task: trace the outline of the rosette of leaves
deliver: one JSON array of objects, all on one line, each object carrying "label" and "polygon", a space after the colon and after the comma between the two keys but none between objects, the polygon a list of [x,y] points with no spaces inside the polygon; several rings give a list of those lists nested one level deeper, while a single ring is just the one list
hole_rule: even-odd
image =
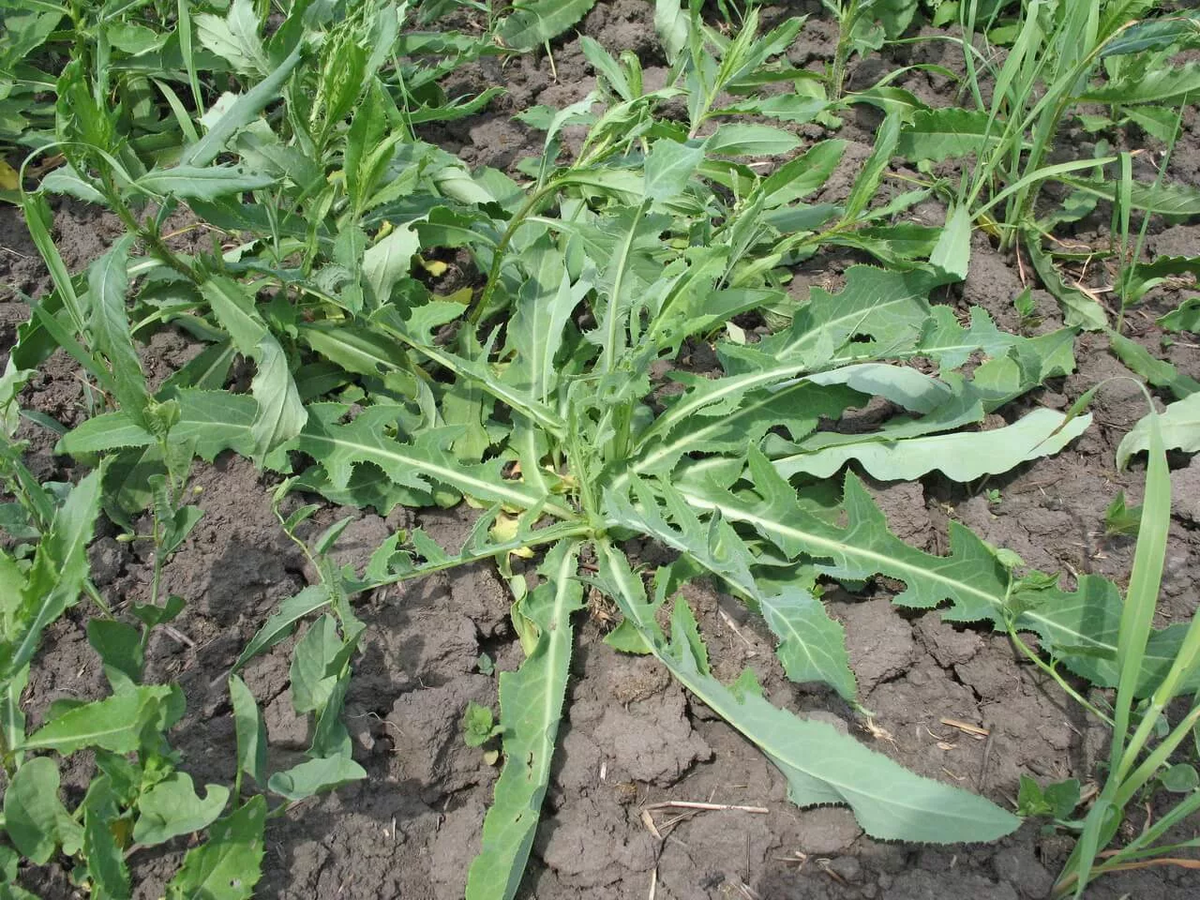
[{"label": "rosette of leaves", "polygon": [[[231,449],[335,502],[379,509],[470,502],[484,510],[462,548],[442,548],[420,530],[392,535],[361,575],[320,567],[323,582],[286,601],[242,655],[242,663],[313,615],[293,677],[327,728],[306,766],[352,763],[344,729],[335,725],[359,626],[349,606],[355,592],[480,560],[544,550],[532,591],[513,579],[524,665],[500,677],[500,732],[505,760],[467,891],[473,899],[516,893],[548,782],[572,649],[571,618],[587,584],[612,599],[625,618],[608,640],[621,651],[650,654],[773,760],[800,806],[845,803],[876,838],[948,842],[989,840],[1015,829],[1018,819],[975,794],[912,774],[852,738],[772,704],[751,671],[729,685],[713,676],[701,631],[678,586],[703,577],[742,599],[775,637],[780,666],[795,682],[825,681],[852,704],[857,698],[841,628],[820,602],[821,585],[887,576],[905,583],[897,603],[1038,634],[1043,648],[1103,685],[1110,678],[1116,590],[1094,578],[1068,594],[1051,578],[1015,575],[1016,562],[955,525],[945,557],[911,548],[892,534],[858,477],[847,473],[835,503],[828,480],[851,463],[880,479],[914,478],[935,470],[965,482],[1059,450],[1089,423],[1040,408],[996,429],[978,430],[987,415],[1073,364],[1071,328],[1030,339],[1002,333],[983,310],[956,311],[929,299],[953,274],[891,220],[923,194],[873,203],[901,129],[891,116],[844,202],[809,204],[842,155],[839,141],[822,142],[765,175],[744,160],[794,152],[800,143],[787,129],[741,122],[712,102],[727,87],[746,92],[790,73],[777,58],[796,25],[782,25],[764,40],[725,40],[659,4],[673,78],[660,91],[643,91],[635,65],[588,50],[604,79],[596,95],[567,110],[532,113],[546,137],[544,154],[521,168],[536,179],[527,187],[494,170],[475,171],[413,136],[411,116],[425,109],[374,49],[398,21],[398,7],[376,3],[344,21],[295,8],[257,55],[225,51],[243,90],[212,106],[175,161],[137,174],[105,148],[118,132],[83,90],[61,124],[83,148],[71,188],[128,213],[146,195],[190,209],[229,238],[225,248],[186,254],[171,249],[152,224],[127,216],[145,256],[128,240],[109,262],[127,278],[129,328],[95,332],[93,289],[67,274],[50,241],[40,195],[25,203],[57,287],[13,349],[3,401],[56,345],[68,346],[105,387],[124,349],[171,320],[207,344],[198,357],[155,391],[135,380],[136,398],[106,390],[94,416],[64,436],[58,450],[86,458],[111,453],[129,507],[143,502],[138,463],[161,444],[144,412],[169,403],[171,436],[207,460]],[[857,245],[894,265],[851,267],[841,290],[788,294],[786,268],[825,243]],[[658,541],[678,557],[647,579],[621,547],[632,536]],[[460,254],[488,278],[479,288],[442,289],[433,263]],[[871,433],[836,427],[843,414],[875,398],[898,412]],[[570,165],[558,162],[564,127],[588,127]],[[687,371],[681,348],[712,348],[707,371]],[[688,122],[662,117],[662,100],[685,97]],[[241,391],[229,388],[238,356],[255,364]],[[298,65],[313,46],[340,49],[319,67]],[[256,710],[243,701],[240,715],[250,747]]]}]

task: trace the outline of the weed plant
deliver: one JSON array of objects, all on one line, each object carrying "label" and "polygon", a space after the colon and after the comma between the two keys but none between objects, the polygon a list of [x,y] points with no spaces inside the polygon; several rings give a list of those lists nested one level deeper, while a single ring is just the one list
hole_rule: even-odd
[{"label": "weed plant", "polygon": [[[539,48],[581,19],[592,3],[276,3],[272,15],[251,0],[217,6],[183,1],[9,11],[21,37],[5,53],[11,95],[53,82],[54,112],[36,106],[3,137],[31,148],[11,187],[54,285],[19,331],[0,385],[5,490],[0,710],[6,778],[0,882],[15,897],[20,866],[69,859],[74,883],[98,896],[130,896],[130,859],[142,849],[205,831],[167,887],[168,897],[249,897],[260,875],[265,823],[303,799],[364,777],[340,717],[363,627],[353,604],[365,591],[490,559],[510,584],[524,663],[499,675],[499,714],[465,710],[466,736],[477,745],[498,739],[504,759],[466,890],[472,900],[516,895],[547,789],[574,643],[572,619],[589,588],[612,600],[624,618],[605,640],[620,652],[651,655],[779,768],[797,805],[845,804],[874,838],[945,843],[992,840],[1015,830],[1021,819],[973,793],[914,774],[827,724],[799,717],[765,694],[753,669],[728,684],[714,676],[702,631],[680,588],[700,578],[741,599],[774,637],[779,666],[793,682],[823,682],[858,708],[843,632],[820,599],[831,582],[853,588],[880,574],[905,583],[897,604],[1037,638],[1042,665],[1117,691],[1112,775],[1060,887],[1082,889],[1123,808],[1179,744],[1178,729],[1151,746],[1154,724],[1171,697],[1200,688],[1191,627],[1149,628],[1169,499],[1162,494],[1165,434],[1187,431],[1170,409],[1143,427],[1151,464],[1134,581],[1125,603],[1112,582],[1084,575],[1072,591],[952,522],[948,555],[926,554],[894,536],[855,469],[885,481],[937,472],[964,484],[1058,451],[1089,426],[1088,414],[1036,408],[1003,427],[979,430],[986,416],[1072,367],[1079,320],[1034,338],[1004,333],[981,308],[960,316],[929,297],[966,274],[971,223],[1005,202],[1021,228],[1044,179],[1093,170],[1100,161],[1045,165],[1022,149],[1030,127],[1050,141],[1064,98],[1087,98],[1085,62],[1140,34],[1138,53],[1165,53],[1187,37],[1172,23],[1120,28],[1039,0],[1024,5],[1010,62],[996,70],[991,110],[961,111],[984,137],[975,184],[942,230],[903,222],[903,212],[941,188],[933,183],[883,201],[879,195],[893,156],[926,158],[941,111],[915,109],[896,88],[840,96],[848,53],[904,31],[917,3],[842,4],[841,64],[825,77],[791,66],[785,54],[804,23],[793,19],[763,33],[755,10],[725,11],[737,29],[715,28],[677,0],[658,0],[653,17],[670,70],[665,87],[646,91],[639,62],[582,39],[598,89],[567,109],[531,108],[520,119],[545,134],[542,155],[520,163],[521,182],[493,169],[474,170],[419,137],[422,125],[472,115],[494,95],[447,97],[439,81],[470,59]],[[143,684],[147,633],[181,613],[186,599],[161,596],[159,574],[201,516],[188,491],[193,464],[236,452],[277,477],[276,508],[293,492],[378,511],[472,503],[480,514],[462,547],[441,547],[419,528],[390,535],[360,572],[329,561],[345,519],[306,545],[296,534],[317,503],[278,518],[320,577],[281,605],[234,662],[228,680],[237,737],[237,782],[198,793],[167,737],[185,710],[177,686]],[[57,348],[83,372],[89,416],[56,445],[92,471],[76,485],[39,485],[22,461],[20,391]],[[57,702],[31,731],[20,701],[45,630],[80,601],[112,693],[97,702]],[[289,674],[295,711],[312,722],[305,761],[270,771],[261,709],[239,671],[299,629]],[[89,580],[85,550],[101,513],[154,551],[150,599],[117,617]],[[834,137],[803,148],[788,124],[835,119],[852,102],[884,109],[876,144],[841,201],[810,203],[842,160],[845,143]],[[110,209],[126,230],[84,273],[70,274],[52,238],[50,194]],[[788,266],[830,245],[859,248],[887,266],[853,265],[836,294],[815,287],[803,302],[787,293]],[[146,341],[163,327],[182,329],[204,349],[155,389],[141,366]],[[73,810],[59,798],[60,759],[86,749],[96,756],[96,777]],[[904,410],[871,433],[820,427],[877,396]],[[179,213],[216,237],[211,246],[184,253],[165,230]],[[441,288],[439,260],[465,253],[480,281],[459,291]],[[631,538],[653,539],[675,556],[651,572],[625,552]],[[420,30],[450,9],[478,14],[483,33]],[[720,371],[692,372],[678,362],[684,346],[711,344]],[[1094,24],[1098,50],[1066,59],[1067,35]],[[585,126],[587,138],[568,161],[561,154],[565,127]],[[237,359],[254,363],[248,390],[231,388]],[[1060,90],[1019,97],[1047,70]],[[519,559],[536,557],[531,589]],[[990,67],[971,74],[978,94]],[[1144,448],[1132,434],[1123,457]]]}]

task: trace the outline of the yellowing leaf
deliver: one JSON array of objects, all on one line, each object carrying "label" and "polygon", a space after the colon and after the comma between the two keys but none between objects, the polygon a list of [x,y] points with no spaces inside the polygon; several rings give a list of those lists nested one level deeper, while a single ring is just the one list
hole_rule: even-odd
[{"label": "yellowing leaf", "polygon": [[13,191],[18,190],[20,185],[19,181],[18,174],[6,161],[0,159],[0,189],[4,190]]},{"label": "yellowing leaf", "polygon": [[449,269],[449,265],[444,262],[436,260],[426,260],[422,258],[418,258],[418,262],[425,271],[435,278],[440,277]]}]

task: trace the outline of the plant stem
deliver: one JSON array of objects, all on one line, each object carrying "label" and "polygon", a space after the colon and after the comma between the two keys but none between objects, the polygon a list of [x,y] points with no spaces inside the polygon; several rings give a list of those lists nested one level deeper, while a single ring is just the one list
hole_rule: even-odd
[{"label": "plant stem", "polygon": [[1068,683],[1057,671],[1055,667],[1048,664],[1037,655],[1021,638],[1015,629],[1009,623],[1008,634],[1017,649],[1047,675],[1054,679],[1059,686],[1078,703],[1112,728],[1113,720],[1091,703]]},{"label": "plant stem", "polygon": [[493,252],[493,258],[486,284],[473,309],[469,310],[467,320],[473,326],[477,325],[490,310],[492,297],[499,279],[504,255],[517,230],[534,211],[537,205],[547,196],[558,190],[562,183],[560,179],[553,179],[544,186],[531,194],[513,217]]},{"label": "plant stem", "polygon": [[137,235],[160,261],[194,283],[202,281],[194,270],[177,257],[163,242],[157,231],[143,226],[134,215],[132,211],[121,197],[110,172],[105,171],[102,175],[107,200],[110,206],[125,226],[127,230]]},{"label": "plant stem", "polygon": [[860,13],[860,0],[849,0],[848,4],[843,8],[840,17],[840,24],[838,42],[836,46],[828,88],[831,100],[837,101],[842,98],[846,67],[851,47],[852,33]]}]

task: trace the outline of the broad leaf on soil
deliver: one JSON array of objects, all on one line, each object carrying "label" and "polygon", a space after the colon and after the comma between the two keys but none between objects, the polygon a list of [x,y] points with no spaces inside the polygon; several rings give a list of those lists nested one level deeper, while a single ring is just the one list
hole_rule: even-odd
[{"label": "broad leaf on soil", "polygon": [[710,674],[704,654],[695,651],[700,639],[684,602],[676,602],[670,641],[655,620],[653,605],[647,602],[642,581],[632,573],[622,553],[606,541],[599,544],[600,583],[640,633],[654,654],[691,692],[761,748],[789,780],[790,798],[800,806],[840,803],[850,806],[863,829],[874,838],[952,843],[992,840],[1016,830],[1020,820],[981,797],[912,773],[823,722],[802,720],[766,701],[752,679],[743,677],[731,690]]},{"label": "broad leaf on soil", "polygon": [[337,404],[318,404],[309,408],[309,420],[303,432],[291,446],[313,456],[328,473],[335,487],[347,485],[355,465],[372,463],[384,471],[397,483],[418,490],[428,490],[437,485],[446,485],[478,499],[528,509],[542,504],[546,510],[568,517],[572,514],[556,502],[533,492],[520,482],[504,479],[501,475],[502,461],[497,459],[485,464],[465,465],[451,456],[446,446],[462,431],[458,428],[429,429],[423,432],[411,443],[405,444],[387,437],[384,430],[398,418],[400,409],[378,406],[365,410],[348,425],[335,424],[347,409]]},{"label": "broad leaf on soil", "polygon": [[266,799],[260,795],[252,798],[230,815],[213,823],[205,844],[188,851],[181,869],[167,886],[167,897],[172,900],[250,900],[255,885],[261,877],[261,862],[264,850],[264,830],[267,812]]},{"label": "broad leaf on soil", "polygon": [[679,550],[698,565],[721,578],[758,608],[779,642],[777,654],[789,677],[796,682],[821,681],[832,685],[846,700],[854,700],[857,685],[850,669],[842,626],[828,615],[823,605],[799,584],[780,591],[761,590],[750,569],[758,561],[729,524],[716,515],[702,523],[678,490],[665,480],[652,484],[635,476],[629,482],[633,500],[611,489],[605,496],[605,511],[610,523],[635,530]]},{"label": "broad leaf on soil", "polygon": [[595,4],[595,0],[529,0],[516,5],[516,10],[501,23],[497,34],[507,48],[520,51],[528,51],[537,48],[579,22]]},{"label": "broad leaf on soil", "polygon": [[942,162],[948,158],[976,154],[994,145],[999,138],[1000,125],[994,125],[988,137],[989,118],[986,112],[951,107],[942,109],[918,110],[913,117],[913,121],[902,129],[897,147],[897,153],[910,159]]},{"label": "broad leaf on soil", "polygon": [[[210,462],[222,451],[230,448],[247,457],[253,453],[255,420],[258,412],[258,403],[250,396],[226,392],[187,388],[177,391],[173,398],[179,403],[179,417],[171,430],[172,439],[184,445],[195,442],[196,454]],[[125,448],[149,447],[157,440],[152,433],[135,422],[126,410],[93,416],[62,437],[56,447],[56,452],[75,455],[105,452]]]},{"label": "broad leaf on soil", "polygon": [[333,601],[329,587],[323,583],[309,586],[282,602],[279,608],[264,624],[236,660],[233,667],[235,672],[256,656],[290,636],[297,623],[305,617],[329,605]]},{"label": "broad leaf on soil", "polygon": [[347,747],[347,754],[307,760],[285,771],[275,773],[270,776],[267,787],[271,792],[293,802],[312,796],[367,777],[366,771],[349,757]]},{"label": "broad leaf on soil", "polygon": [[75,844],[80,840],[79,825],[72,819],[59,798],[60,777],[56,762],[49,757],[38,757],[27,761],[12,777],[3,797],[4,826],[6,834],[22,855],[37,865],[45,865],[61,843],[71,843],[70,835],[75,835]]},{"label": "broad leaf on soil", "polygon": [[237,753],[239,770],[250,776],[258,785],[264,786],[266,782],[267,750],[267,735],[265,721],[252,693],[239,676],[230,674],[229,686],[237,740]]},{"label": "broad leaf on soil", "polygon": [[684,499],[699,510],[719,513],[726,521],[749,527],[791,559],[817,565],[820,572],[854,584],[880,574],[903,581],[905,586],[893,602],[909,608],[934,609],[948,600],[951,604],[940,612],[945,620],[955,622],[989,621],[1001,630],[1012,616],[1016,628],[1037,633],[1047,651],[1070,660],[1076,652],[1102,658],[1116,653],[1105,635],[1094,633],[1096,626],[1120,615],[1120,597],[1108,582],[1098,579],[1068,594],[1052,583],[1037,582],[1040,590],[1032,595],[1027,581],[1018,583],[991,547],[955,521],[949,524],[950,554],[941,557],[913,548],[888,531],[887,521],[853,472],[846,475],[842,508],[846,524],[838,524],[805,508],[792,488],[761,453],[751,449],[747,477],[753,491],[735,491],[705,478],[690,479],[679,488]]},{"label": "broad leaf on soil", "polygon": [[852,458],[874,477],[881,480],[912,480],[937,469],[954,481],[968,482],[989,474],[1002,474],[1029,460],[1056,454],[1091,425],[1090,414],[1067,420],[1063,413],[1039,407],[1013,424],[991,430],[909,438],[884,442],[863,442],[833,447],[776,459],[773,464],[782,475],[789,477],[802,472],[820,478],[830,477]]},{"label": "broad leaf on soil", "polygon": [[230,792],[226,786],[207,784],[205,799],[200,799],[196,793],[191,777],[184,772],[175,772],[141,795],[138,801],[138,818],[134,826],[133,837],[136,842],[146,845],[162,843],[176,836],[199,831],[211,824],[220,815],[228,800]]},{"label": "broad leaf on soil", "polygon": [[1157,322],[1164,330],[1173,331],[1200,331],[1200,296],[1193,296],[1186,299],[1174,310],[1159,318]]},{"label": "broad leaf on soil", "polygon": [[[1191,453],[1200,451],[1200,393],[1194,393],[1185,398],[1167,405],[1163,413],[1158,414],[1164,447],[1169,450],[1180,450]],[[1149,448],[1150,420],[1148,416],[1140,420],[1122,440],[1117,448],[1117,464],[1120,469],[1124,469],[1132,455]]]},{"label": "broad leaf on soil", "polygon": [[42,726],[21,745],[22,750],[51,749],[65,755],[83,748],[98,748],[117,753],[131,753],[139,748],[144,728],[162,722],[168,700],[175,687],[163,685],[136,685],[105,699],[72,708]]}]

